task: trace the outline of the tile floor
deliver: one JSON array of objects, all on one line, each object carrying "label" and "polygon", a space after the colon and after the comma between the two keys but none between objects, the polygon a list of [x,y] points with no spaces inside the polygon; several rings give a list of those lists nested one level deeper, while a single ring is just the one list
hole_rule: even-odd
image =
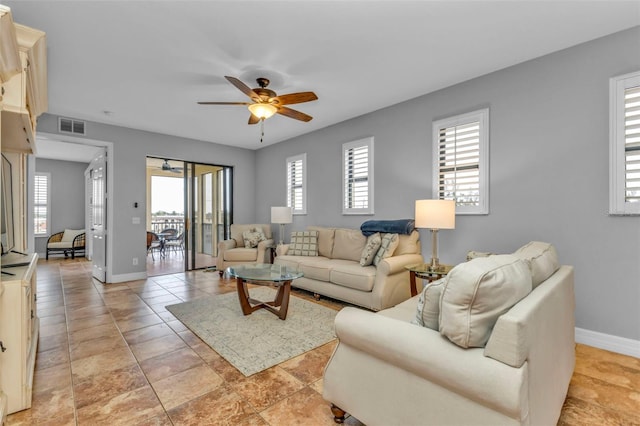
[{"label": "tile floor", "polygon": [[[32,408],[8,416],[9,425],[299,425],[333,425],[333,419],[327,404],[322,398],[322,371],[335,346],[335,341],[253,376],[246,378],[174,318],[163,306],[203,296],[235,291],[234,281],[220,279],[217,273],[194,272],[155,277],[145,280],[105,286],[90,279],[90,263],[80,260],[40,261],[38,269],[38,312],[40,319],[40,333]],[[640,425],[640,360],[584,346],[579,344],[576,369],[559,425]],[[324,300],[323,304],[339,309],[341,304]],[[348,417],[347,425],[361,425],[354,417]],[[306,293],[295,292],[301,296],[311,299]]]}]

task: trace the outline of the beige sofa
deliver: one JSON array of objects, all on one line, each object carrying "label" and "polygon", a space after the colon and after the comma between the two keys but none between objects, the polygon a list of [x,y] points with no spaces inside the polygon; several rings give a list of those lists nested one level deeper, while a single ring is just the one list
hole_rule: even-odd
[{"label": "beige sofa", "polygon": [[[271,263],[271,247],[274,247],[271,228],[270,224],[232,224],[230,227],[230,239],[222,241],[218,243],[218,252],[216,266],[217,270],[221,276],[226,268],[230,266],[242,264]],[[260,227],[266,239],[258,243],[256,247],[245,247],[244,236],[245,231],[249,231]]]},{"label": "beige sofa", "polygon": [[274,263],[297,268],[304,273],[304,277],[294,280],[292,285],[315,293],[340,300],[376,311],[396,305],[410,297],[409,273],[405,266],[423,262],[418,232],[414,231],[409,235],[399,235],[399,243],[392,256],[384,259],[376,266],[360,266],[360,259],[367,240],[360,230],[311,226],[306,230],[317,231],[318,256],[294,256],[287,254],[290,245],[279,245]]},{"label": "beige sofa", "polygon": [[[338,424],[346,412],[368,425],[555,425],[558,420],[575,364],[574,339],[574,272],[571,266],[561,266],[512,307],[498,317],[484,346],[465,348],[453,343],[448,336],[442,335],[443,323],[436,330],[414,324],[420,294],[392,308],[375,313],[353,308],[344,308],[336,317],[335,328],[339,343],[325,370],[323,396],[331,405]],[[448,289],[446,285],[439,302],[442,309]],[[470,312],[462,309],[457,313],[466,315]],[[538,273],[533,271],[533,285]],[[505,290],[503,279],[501,293]],[[439,320],[443,322],[443,310]]]}]

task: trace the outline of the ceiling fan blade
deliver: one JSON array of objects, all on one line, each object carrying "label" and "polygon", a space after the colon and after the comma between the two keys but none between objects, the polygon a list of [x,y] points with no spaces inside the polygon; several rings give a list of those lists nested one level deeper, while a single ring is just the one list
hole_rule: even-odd
[{"label": "ceiling fan blade", "polygon": [[249,87],[240,80],[234,77],[226,76],[224,77],[237,88],[254,101],[259,102],[260,98],[256,92],[255,92]]},{"label": "ceiling fan blade", "polygon": [[285,107],[279,107],[277,111],[277,113],[288,117],[291,118],[306,122],[310,121],[313,117],[298,111]]},{"label": "ceiling fan blade", "polygon": [[313,101],[318,99],[314,92],[301,92],[297,93],[294,93],[277,96],[269,100],[274,102],[280,105],[295,104]]},{"label": "ceiling fan blade", "polygon": [[248,121],[248,124],[251,125],[259,123],[260,119],[256,116],[252,114],[250,114],[250,117]]},{"label": "ceiling fan blade", "polygon": [[197,102],[198,104],[203,105],[248,105],[251,103],[245,102]]}]

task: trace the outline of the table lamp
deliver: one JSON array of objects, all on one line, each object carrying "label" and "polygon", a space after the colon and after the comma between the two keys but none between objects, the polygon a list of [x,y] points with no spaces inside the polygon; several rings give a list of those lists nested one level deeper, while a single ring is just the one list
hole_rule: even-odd
[{"label": "table lamp", "polygon": [[279,244],[282,245],[283,243],[284,230],[285,224],[289,224],[292,223],[292,211],[291,207],[281,206],[271,206],[271,223],[280,224],[280,230],[279,237],[280,239]]},{"label": "table lamp", "polygon": [[438,200],[416,200],[415,205],[415,228],[421,228],[430,229],[432,233],[432,256],[430,266],[431,269],[435,270],[439,269],[438,248],[437,234],[439,229],[455,229],[455,200]]}]

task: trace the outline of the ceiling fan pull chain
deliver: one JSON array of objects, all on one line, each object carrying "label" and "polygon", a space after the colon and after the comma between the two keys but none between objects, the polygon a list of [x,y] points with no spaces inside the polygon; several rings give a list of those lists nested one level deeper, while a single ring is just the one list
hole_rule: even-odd
[{"label": "ceiling fan pull chain", "polygon": [[264,118],[263,118],[259,121],[261,121],[261,137],[260,141],[261,143],[263,142],[264,132]]}]

